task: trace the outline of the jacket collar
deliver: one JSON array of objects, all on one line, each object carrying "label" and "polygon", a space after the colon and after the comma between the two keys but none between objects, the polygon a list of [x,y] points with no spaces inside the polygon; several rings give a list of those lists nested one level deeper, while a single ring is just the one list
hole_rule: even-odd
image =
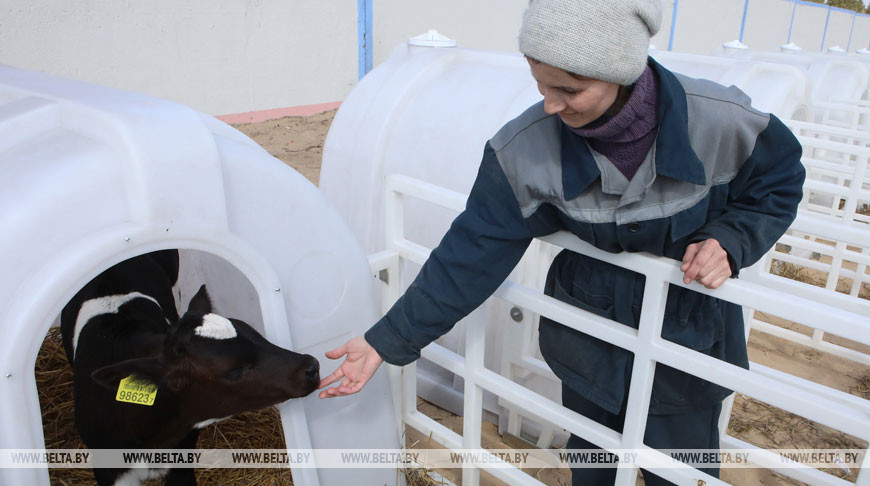
[{"label": "jacket collar", "polygon": [[[656,174],[670,178],[699,185],[706,184],[706,174],[702,163],[691,146],[688,133],[688,114],[685,90],[672,72],[663,67],[650,57],[648,61],[658,77],[658,100],[657,113],[659,124],[656,142],[655,162]],[[562,144],[561,145],[563,194],[567,201],[580,195],[595,181],[600,177],[600,172],[586,144],[582,138],[572,133],[564,123],[560,123]]]}]

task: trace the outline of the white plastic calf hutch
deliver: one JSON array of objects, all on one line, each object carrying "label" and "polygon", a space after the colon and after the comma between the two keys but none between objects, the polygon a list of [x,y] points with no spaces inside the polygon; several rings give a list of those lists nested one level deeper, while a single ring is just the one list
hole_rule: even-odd
[{"label": "white plastic calf hutch", "polygon": [[[395,50],[390,58],[366,76],[343,103],[330,129],[324,149],[320,183],[321,191],[338,209],[369,254],[384,249],[384,177],[388,174],[404,174],[465,194],[469,192],[477,170],[484,143],[498,126],[519,114],[539,97],[532,79],[523,69],[524,62],[520,56],[452,48],[415,47],[402,45]],[[431,248],[435,246],[456,213],[410,199],[406,208],[405,228],[410,239]],[[461,384],[439,368],[421,361],[421,395],[455,412],[461,412]],[[439,341],[460,350],[464,324]],[[486,357],[490,369],[499,369],[498,353]],[[485,309],[472,314],[468,319],[481,321],[496,321],[483,315]],[[444,117],[447,106],[458,109]],[[496,405],[491,401],[486,408],[493,411]]]},{"label": "white plastic calf hutch", "polygon": [[803,120],[808,118],[810,91],[805,75],[797,67],[772,63],[753,61],[742,57],[738,58],[707,56],[666,51],[651,50],[650,54],[660,63],[671,70],[691,77],[709,79],[726,86],[734,85],[740,88],[752,99],[754,108],[772,113],[784,120],[792,119]]},{"label": "white plastic calf hutch", "polygon": [[[70,297],[89,280],[118,261],[158,249],[179,248],[203,261],[221,261],[244,279],[247,286],[236,290],[213,278],[209,283],[220,311],[222,295],[243,294],[257,308],[242,316],[280,346],[319,357],[327,374],[336,366],[324,362],[323,353],[362,331],[377,315],[374,287],[365,255],[339,217],[313,185],[230,126],[185,107],[153,98],[0,66],[0,179],[5,183],[0,195],[0,317],[4,336],[0,343],[0,439],[1,449],[42,449],[44,445],[34,374],[35,359],[48,329]],[[286,402],[279,407],[288,448],[399,448],[387,377],[382,373],[356,398],[321,400],[315,395]],[[294,469],[294,482],[299,485],[382,484],[395,482],[396,471],[385,469]],[[0,485],[48,485],[46,469],[0,469]]]},{"label": "white plastic calf hutch", "polygon": [[[419,362],[402,372],[402,419],[451,448],[480,448],[481,409],[499,416],[500,431],[537,437],[539,447],[559,446],[567,429],[611,450],[641,446],[652,375],[648,360],[660,362],[718,383],[807,418],[867,440],[869,401],[752,364],[753,371],[740,370],[715,360],[699,360],[695,353],[658,338],[662,310],[646,302],[637,333],[540,295],[542,285],[548,263],[560,245],[647,275],[645,296],[665,292],[668,284],[682,285],[677,262],[638,254],[610,255],[560,233],[535,242],[496,296],[424,351]],[[414,275],[430,249],[436,245],[463,204],[477,172],[484,144],[501,126],[541,98],[524,60],[520,55],[455,48],[431,48],[416,44],[398,46],[384,63],[367,75],[346,99],[335,118],[325,145],[320,186],[370,253],[375,268],[389,269],[387,307]],[[535,314],[543,314],[636,353],[624,435],[615,434],[558,407],[560,388],[537,352]],[[808,90],[805,75],[795,67],[730,59],[652,52],[663,65],[742,87],[761,105],[785,119],[807,117]],[[818,303],[741,279],[728,282],[715,292],[718,297],[870,345],[870,304],[863,298],[848,308],[835,308],[822,297]],[[461,437],[424,417],[416,410],[415,393],[466,417]],[[670,471],[666,478],[681,484],[723,484],[707,475]],[[786,474],[812,484],[839,484],[823,473],[808,468]],[[542,484],[521,472],[493,469],[488,472],[511,484]],[[617,484],[634,484],[636,470],[619,470]],[[726,436],[722,446],[743,448],[753,446]],[[463,484],[477,484],[476,471],[464,469]],[[774,454],[764,456],[768,467],[778,462]],[[868,484],[870,475],[862,474],[857,484]],[[694,283],[695,291],[711,293]],[[850,245],[864,236],[856,233]]]}]

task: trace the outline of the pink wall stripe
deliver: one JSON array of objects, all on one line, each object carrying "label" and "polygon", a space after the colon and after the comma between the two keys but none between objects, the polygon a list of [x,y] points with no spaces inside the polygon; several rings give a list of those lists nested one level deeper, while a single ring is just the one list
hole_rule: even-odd
[{"label": "pink wall stripe", "polygon": [[338,108],[342,102],[332,102],[328,103],[274,109],[235,114],[222,115],[215,117],[220,120],[230,124],[247,123],[254,123],[290,116],[309,116]]}]

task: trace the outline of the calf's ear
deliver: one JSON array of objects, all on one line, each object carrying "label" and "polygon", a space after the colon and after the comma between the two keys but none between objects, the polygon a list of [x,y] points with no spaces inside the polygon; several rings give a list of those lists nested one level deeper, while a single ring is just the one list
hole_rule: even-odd
[{"label": "calf's ear", "polygon": [[198,291],[191,300],[187,312],[189,314],[200,314],[204,315],[212,312],[212,307],[211,300],[206,289],[206,285],[202,285]]},{"label": "calf's ear", "polygon": [[121,380],[131,375],[135,375],[140,378],[155,382],[155,383],[161,380],[165,373],[165,367],[158,358],[137,358],[102,367],[97,369],[91,373],[91,378],[98,384],[105,388],[113,391],[117,389]]}]

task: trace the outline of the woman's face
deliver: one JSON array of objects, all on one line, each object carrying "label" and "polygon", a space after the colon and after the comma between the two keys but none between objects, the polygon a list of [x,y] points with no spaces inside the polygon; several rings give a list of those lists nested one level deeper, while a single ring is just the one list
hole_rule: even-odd
[{"label": "woman's face", "polygon": [[547,114],[557,114],[568,126],[576,128],[582,127],[602,116],[616,101],[620,85],[615,83],[587,78],[577,76],[550,65],[527,58],[530,65],[532,75],[537,82],[538,89],[544,97],[544,109]]}]

